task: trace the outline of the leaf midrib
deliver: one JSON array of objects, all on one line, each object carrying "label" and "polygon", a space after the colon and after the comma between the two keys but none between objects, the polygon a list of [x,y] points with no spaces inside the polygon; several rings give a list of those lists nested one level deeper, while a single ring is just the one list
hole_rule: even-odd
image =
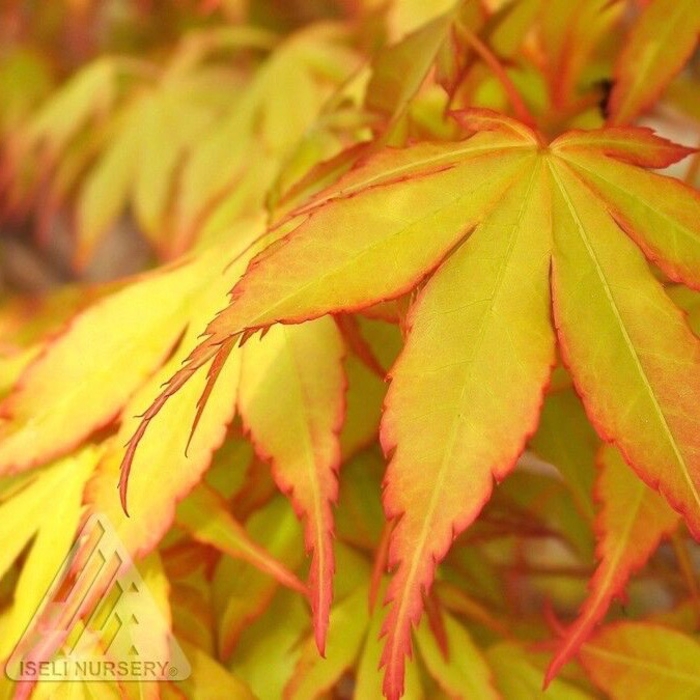
[{"label": "leaf midrib", "polygon": [[314,593],[318,596],[316,615],[326,608],[326,580],[321,572],[325,572],[326,561],[324,521],[320,479],[316,469],[315,451],[309,425],[307,394],[304,388],[301,370],[296,355],[293,339],[290,335],[290,329],[281,324],[280,328],[285,340],[284,345],[289,358],[297,394],[297,400],[302,409],[299,422],[301,426],[306,456],[304,460],[306,467],[307,477],[311,486],[313,514],[308,513],[307,517],[312,518],[316,537],[316,545],[314,549],[314,554],[317,558],[317,589]]},{"label": "leaf midrib", "polygon": [[[585,170],[592,178],[601,180],[607,185],[626,196],[630,196],[630,193],[616,182],[603,175],[602,172],[595,171],[577,159],[569,156],[558,153],[557,156],[568,163],[571,168]],[[644,208],[649,210],[660,217],[674,229],[679,231],[685,236],[694,244],[698,244],[698,236],[684,224],[663,211],[652,206],[642,199],[637,199],[636,201],[643,204]],[[605,201],[607,206],[607,200],[604,193],[600,193],[600,198]],[[604,156],[612,161],[617,165],[624,165],[611,158]],[[615,217],[614,212],[610,212],[611,216]],[[590,186],[590,182],[585,184]]]},{"label": "leaf midrib", "polygon": [[[320,200],[313,206],[308,207],[303,211],[312,211],[317,208],[325,206],[337,200],[346,199],[364,190],[371,189],[379,186],[395,184],[398,178],[405,174],[414,170],[418,171],[440,165],[452,167],[457,167],[484,153],[492,153],[516,150],[523,150],[532,149],[533,143],[499,144],[489,143],[477,147],[468,145],[472,139],[468,139],[464,148],[458,149],[442,154],[415,160],[398,167],[385,170],[367,179],[357,182],[346,188],[338,190],[329,197]],[[421,177],[431,173],[415,172],[415,178]]]},{"label": "leaf midrib", "polygon": [[[423,561],[423,554],[427,540],[428,532],[432,527],[432,523],[446,474],[446,467],[452,456],[460,421],[456,418],[452,422],[449,438],[438,470],[434,486],[418,540],[417,546],[415,547],[405,585],[404,591],[413,591],[415,579],[419,563]],[[516,230],[525,211],[535,180],[538,168],[536,163],[533,168],[526,194],[522,201],[520,210],[512,229],[508,249],[499,270],[493,289],[488,308],[484,310],[479,329],[479,335],[474,345],[473,357],[477,356],[482,342],[487,318],[491,315],[494,300],[497,295],[517,238]],[[405,616],[409,596],[403,594],[400,599],[397,615],[397,627],[402,627],[401,622]],[[464,380],[457,404],[463,403],[468,382]],[[398,647],[394,645],[391,652],[393,666],[399,653]]]},{"label": "leaf midrib", "polygon": [[[460,192],[450,202],[430,211],[422,217],[413,220],[407,225],[387,236],[377,240],[361,250],[350,259],[300,286],[258,315],[255,320],[246,324],[244,328],[238,328],[233,330],[234,335],[248,329],[256,329],[279,321],[281,319],[269,320],[270,316],[275,314],[275,310],[286,304],[291,299],[303,293],[308,288],[319,284],[328,278],[339,273],[356,264],[358,259],[374,249],[403,234],[410,228],[415,226],[435,215],[464,198],[464,194]],[[501,170],[489,178],[481,181],[482,186],[504,176]],[[503,187],[504,192],[518,177],[518,168],[509,178],[504,178],[510,182]],[[473,226],[464,229],[466,233],[462,232],[461,238],[458,234],[454,235],[457,241],[454,246],[470,232]],[[498,202],[493,202],[484,209],[484,216],[488,214]],[[316,318],[328,312],[318,312],[309,318]],[[382,300],[390,299],[400,295],[401,290],[393,295]],[[431,270],[427,269],[422,272],[426,274]]]}]

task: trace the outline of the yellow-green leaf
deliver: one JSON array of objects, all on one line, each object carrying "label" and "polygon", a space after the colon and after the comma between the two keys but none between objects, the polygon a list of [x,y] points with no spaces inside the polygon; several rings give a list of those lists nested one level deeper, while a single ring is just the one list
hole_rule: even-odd
[{"label": "yellow-green leaf", "polygon": [[610,123],[615,124],[627,124],[654,102],[670,80],[682,67],[693,52],[700,34],[700,14],[696,0],[651,0],[625,42],[623,51],[618,56],[615,73],[616,80],[610,101]]},{"label": "yellow-green leaf", "polygon": [[636,471],[652,488],[658,488],[678,511],[683,513],[693,533],[700,535],[700,433],[697,429],[697,402],[700,395],[700,342],[694,337],[681,313],[669,300],[660,284],[653,279],[642,255],[606,211],[591,198],[591,192],[561,160],[551,167],[554,189],[554,251],[552,281],[554,314],[563,356],[590,416],[600,433],[615,442]]},{"label": "yellow-green leaf", "polygon": [[192,667],[192,676],[188,679],[177,683],[177,687],[182,689],[189,700],[212,700],[219,697],[229,700],[254,700],[255,696],[243,681],[198,647],[180,638],[179,642],[185,655]]},{"label": "yellow-green leaf", "polygon": [[342,366],[344,350],[340,332],[331,318],[323,318],[304,325],[274,327],[262,340],[250,339],[244,348],[239,403],[245,427],[249,431],[261,456],[270,460],[274,477],[280,489],[289,495],[296,510],[305,520],[305,538],[307,550],[313,552],[310,573],[311,600],[318,647],[323,652],[332,595],[332,577],[334,570],[332,538],[333,523],[331,505],[336,500],[338,488],[336,472],[340,463],[340,445],[338,437],[344,414],[345,379]]},{"label": "yellow-green leaf", "polygon": [[234,558],[242,559],[277,579],[282,584],[304,594],[307,590],[294,574],[251,539],[243,527],[237,522],[226,508],[225,502],[216,492],[204,485],[199,485],[177,507],[177,523],[181,526],[196,540],[214,547]]},{"label": "yellow-green leaf", "polygon": [[100,301],[76,317],[65,332],[53,341],[39,358],[27,368],[15,389],[3,403],[3,412],[10,420],[3,424],[0,434],[0,473],[9,473],[25,469],[68,451],[94,431],[112,421],[130,397],[163,361],[184,329],[191,295],[206,281],[202,276],[202,266],[190,263],[148,275],[113,295]]},{"label": "yellow-green leaf", "polygon": [[446,613],[443,617],[444,630],[448,647],[448,657],[444,656],[426,620],[423,621],[416,634],[416,639],[421,656],[429,672],[441,687],[451,698],[468,700],[472,698],[487,700],[497,700],[500,696],[496,691],[490,669],[480,650],[472,640],[466,629],[455,619]]},{"label": "yellow-green leaf", "polygon": [[198,376],[165,406],[139,444],[139,449],[130,464],[131,474],[128,502],[129,517],[125,514],[116,486],[120,478],[120,467],[126,455],[130,455],[131,444],[129,440],[142,420],[140,416],[158,394],[165,379],[173,373],[196,342],[205,319],[225,303],[228,291],[241,272],[244,261],[228,267],[224,274],[220,250],[214,249],[201,254],[192,265],[192,273],[201,287],[183,298],[183,289],[175,289],[170,293],[177,294],[180,302],[178,330],[182,331],[189,321],[187,331],[177,350],[164,366],[144,384],[123,410],[123,420],[119,431],[86,492],[86,499],[92,508],[107,515],[130,552],[144,554],[152,549],[172,523],[176,503],[182,500],[199,481],[212,460],[213,453],[224,442],[228,426],[234,417],[240,358],[239,352],[233,353],[223,368],[196,430],[188,443],[189,430],[197,413],[197,401],[207,387],[207,376],[203,373]]},{"label": "yellow-green leaf", "polygon": [[382,445],[393,456],[387,471],[384,502],[388,517],[401,517],[392,536],[389,559],[398,568],[390,584],[388,599],[392,604],[386,625],[387,643],[382,661],[387,667],[385,691],[391,698],[401,695],[404,657],[409,650],[411,626],[417,623],[422,607],[422,592],[432,584],[435,565],[444,557],[454,537],[474,520],[491,494],[494,479],[501,480],[509,473],[537,423],[543,391],[554,363],[554,337],[549,318],[548,266],[551,240],[546,176],[539,163],[504,195],[501,205],[441,267],[425,287],[408,320],[411,330],[405,349],[394,367],[382,425]]},{"label": "yellow-green leaf", "polygon": [[643,566],[657,547],[662,537],[671,533],[678,521],[678,516],[658,493],[653,491],[633,474],[615,447],[607,446],[599,454],[600,473],[596,487],[596,494],[601,507],[596,523],[598,538],[597,555],[600,563],[589,584],[590,594],[585,601],[575,622],[567,629],[547,672],[549,681],[578,649],[607,611],[613,597],[622,595],[630,575]]},{"label": "yellow-green leaf", "polygon": [[489,648],[486,654],[494,674],[496,685],[504,700],[593,700],[593,696],[589,695],[572,684],[561,679],[555,679],[545,691],[542,686],[543,676],[543,669],[534,663],[534,654],[519,646],[509,643],[500,643]]},{"label": "yellow-green leaf", "polygon": [[595,683],[614,700],[656,700],[660,698],[672,698],[676,700],[692,700],[700,695],[700,643],[694,638],[667,627],[645,622],[623,622],[604,628],[581,649],[581,661]]},{"label": "yellow-green leaf", "polygon": [[361,586],[345,598],[334,605],[330,615],[330,629],[325,658],[319,657],[314,640],[311,636],[303,644],[301,655],[293,676],[285,689],[285,697],[289,700],[313,700],[326,691],[331,689],[346,669],[351,667],[359,651],[366,632],[369,619],[367,586]]},{"label": "yellow-green leaf", "polygon": [[[82,499],[85,483],[96,466],[101,451],[89,445],[79,452],[63,459],[39,473],[34,480],[0,506],[0,523],[11,531],[0,533],[0,540],[4,543],[0,571],[4,573],[18,553],[36,532],[30,552],[24,563],[17,583],[10,615],[4,626],[0,643],[0,658],[7,657],[33,618],[72,546],[83,515]],[[60,499],[56,499],[56,493],[60,493]]]}]

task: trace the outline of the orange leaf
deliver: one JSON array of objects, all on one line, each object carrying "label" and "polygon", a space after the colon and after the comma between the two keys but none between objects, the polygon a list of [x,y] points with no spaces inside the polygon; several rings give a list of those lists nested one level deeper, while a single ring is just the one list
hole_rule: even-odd
[{"label": "orange leaf", "polygon": [[678,516],[661,497],[634,476],[614,447],[609,446],[602,448],[599,457],[600,472],[596,487],[597,498],[602,507],[595,522],[599,537],[597,552],[600,563],[590,583],[591,594],[586,600],[576,621],[567,631],[548,669],[546,679],[549,683],[557,672],[577,651],[599,621],[603,618],[612,599],[622,595],[630,575],[643,566],[657,547],[661,538],[671,532],[678,522]]}]

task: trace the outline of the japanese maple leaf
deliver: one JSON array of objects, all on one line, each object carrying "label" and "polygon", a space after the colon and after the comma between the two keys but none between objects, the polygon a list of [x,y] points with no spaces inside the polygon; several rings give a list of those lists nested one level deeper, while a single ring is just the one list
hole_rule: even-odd
[{"label": "japanese maple leaf", "polygon": [[700,538],[700,343],[649,269],[644,254],[674,280],[700,287],[700,196],[680,182],[645,170],[669,165],[691,152],[638,127],[569,132],[548,143],[523,123],[480,109],[458,114],[463,127],[478,133],[460,142],[415,144],[403,150],[381,150],[297,212],[298,225],[282,240],[254,259],[232,294],[232,303],[209,324],[206,338],[144,417],[144,426],[197,369],[217,355],[226,357],[233,339],[278,322],[298,323],[330,313],[350,311],[401,295],[429,277],[411,311],[405,348],[394,366],[381,427],[381,441],[390,459],[385,481],[384,504],[388,518],[397,518],[388,558],[395,571],[386,599],[391,605],[384,627],[385,694],[392,699],[401,696],[405,656],[437,563],[445,556],[454,537],[475,519],[490,495],[494,481],[509,474],[536,424],[558,345],[590,418],[603,438],[616,444],[639,477],[662,493]]},{"label": "japanese maple leaf", "polygon": [[596,519],[598,567],[589,584],[590,594],[582,606],[579,616],[567,630],[547,671],[546,682],[550,681],[558,671],[578,650],[604,616],[613,598],[623,596],[627,582],[632,574],[643,566],[658,546],[661,539],[673,532],[679,517],[659,495],[635,477],[624,463],[618,450],[605,444],[598,455],[599,475],[594,489],[601,508]]}]

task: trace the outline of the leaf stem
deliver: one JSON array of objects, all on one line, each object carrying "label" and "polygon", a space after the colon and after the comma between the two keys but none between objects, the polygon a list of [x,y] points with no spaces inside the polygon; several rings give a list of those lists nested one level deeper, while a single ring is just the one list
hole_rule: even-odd
[{"label": "leaf stem", "polygon": [[459,614],[482,625],[493,632],[509,640],[515,639],[509,623],[503,621],[493,615],[486,607],[469,596],[457,586],[446,581],[439,581],[436,585],[436,592],[439,596],[441,604],[453,613]]},{"label": "leaf stem", "polygon": [[472,48],[488,66],[492,71],[503,87],[518,118],[523,122],[531,126],[535,125],[534,117],[522,99],[518,91],[498,58],[484,42],[475,34],[467,29],[463,29],[463,34],[465,39]]}]

